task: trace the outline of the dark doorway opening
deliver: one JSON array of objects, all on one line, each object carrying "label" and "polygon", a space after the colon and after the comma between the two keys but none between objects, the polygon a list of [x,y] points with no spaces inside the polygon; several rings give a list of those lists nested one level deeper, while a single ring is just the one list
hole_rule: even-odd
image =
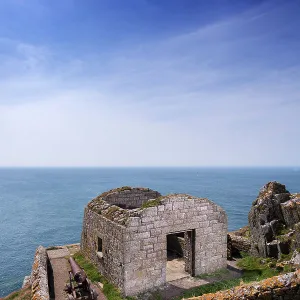
[{"label": "dark doorway opening", "polygon": [[190,263],[187,258],[187,254],[190,253],[189,248],[190,250],[189,240],[187,239],[188,235],[188,232],[179,232],[173,233],[167,235],[166,239],[167,245],[167,254],[166,277],[166,281],[172,281],[186,277],[187,277],[193,273],[188,271],[191,269],[188,264]]},{"label": "dark doorway opening", "polygon": [[184,232],[179,232],[181,233],[176,233],[167,235],[167,259],[170,260],[177,258],[183,258],[184,244]]}]

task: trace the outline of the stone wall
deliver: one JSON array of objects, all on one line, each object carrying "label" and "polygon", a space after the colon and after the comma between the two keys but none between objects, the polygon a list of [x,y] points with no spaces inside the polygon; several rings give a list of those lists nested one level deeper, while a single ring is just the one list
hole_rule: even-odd
[{"label": "stone wall", "polygon": [[219,269],[226,267],[227,249],[227,218],[223,209],[212,202],[208,200],[180,194],[181,195],[170,195],[162,198],[160,206],[148,208],[142,211],[139,217],[133,217],[127,228],[125,239],[125,247],[126,249],[124,265],[125,273],[125,295],[133,295],[151,288],[164,284],[166,280],[166,234],[195,230],[194,255],[194,268],[193,273],[196,275],[213,272]]},{"label": "stone wall", "polygon": [[48,262],[48,256],[45,248],[41,246],[39,246],[36,251],[33,264],[31,276],[31,285],[32,283],[31,292],[31,299],[34,300],[46,300],[50,299],[49,295],[48,278],[48,272],[47,268]]},{"label": "stone wall", "polygon": [[106,192],[99,196],[102,198],[102,199],[110,204],[116,205],[123,208],[136,208],[140,207],[146,202],[150,199],[155,199],[161,196],[161,194],[156,191],[151,190],[147,188],[139,188],[123,187],[121,188],[115,189],[108,192]]},{"label": "stone wall", "polygon": [[222,291],[215,293],[206,294],[202,296],[189,298],[189,300],[216,300],[220,299],[233,300],[240,300],[247,299],[252,300],[256,299],[281,300],[293,300],[300,299],[300,269],[295,272],[289,273],[282,275],[266,279],[260,282],[253,283],[247,284],[243,284],[229,290]]},{"label": "stone wall", "polygon": [[[86,207],[84,214],[83,228],[81,242],[81,251],[97,266],[99,270],[107,279],[120,288],[123,288],[124,278],[124,250],[125,252],[123,240],[125,232],[125,227],[120,225],[93,211]],[[102,238],[102,258],[98,251],[98,238]]]},{"label": "stone wall", "polygon": [[[185,239],[192,239],[190,252],[193,251],[193,257],[189,254],[186,260],[192,262],[188,267],[191,274],[196,275],[213,272],[226,266],[227,248],[227,217],[223,209],[207,199],[203,199],[181,194],[160,197],[153,207],[133,209],[123,209],[115,205],[110,204],[103,200],[106,195],[105,194],[89,203],[85,210],[81,244],[81,249],[98,267],[101,273],[120,288],[124,295],[128,296],[137,294],[161,285],[166,282],[167,242],[167,235],[180,232],[185,232]],[[103,251],[102,255],[97,254],[97,241],[99,237],[103,240]]]}]

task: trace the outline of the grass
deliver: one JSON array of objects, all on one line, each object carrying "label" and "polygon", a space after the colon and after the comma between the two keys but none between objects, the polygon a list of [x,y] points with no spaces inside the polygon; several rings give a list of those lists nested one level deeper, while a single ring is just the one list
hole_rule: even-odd
[{"label": "grass", "polygon": [[[217,291],[230,289],[243,283],[249,283],[254,281],[258,281],[278,275],[282,273],[282,271],[276,269],[276,260],[272,258],[262,258],[250,256],[245,253],[242,253],[242,258],[237,265],[243,269],[243,277],[219,281],[196,287],[186,291],[180,296],[175,299],[178,300],[195,296],[200,296],[204,294],[217,292]],[[78,263],[85,271],[89,279],[93,282],[101,282],[104,284],[103,291],[108,300],[132,300],[137,298],[132,297],[122,298],[119,290],[105,279],[106,278],[100,275],[94,265],[90,262],[79,252],[73,256]],[[222,276],[228,273],[228,269],[221,269],[221,270],[208,274],[203,274],[196,277],[201,279],[210,278],[222,278]],[[158,291],[153,299],[159,300],[162,299],[160,294]],[[284,266],[283,272],[289,272],[291,271],[289,266]],[[9,300],[15,299],[14,298],[10,298]]]},{"label": "grass", "polygon": [[79,265],[83,268],[86,273],[88,278],[93,282],[101,282],[103,285],[103,292],[107,298],[109,300],[130,300],[133,298],[123,298],[121,295],[120,291],[112,284],[108,282],[105,277],[101,275],[93,264],[87,259],[83,256],[81,252],[78,252],[73,255],[73,257]]},{"label": "grass", "polygon": [[[200,286],[189,290],[184,292],[180,297],[176,298],[178,300],[183,298],[181,297],[187,298],[195,296],[200,296],[204,294],[210,293],[214,293],[221,290],[226,290],[241,284],[241,282],[245,283],[249,283],[254,281],[258,281],[275,276],[280,274],[281,272],[275,268],[276,260],[269,258],[262,258],[254,257],[243,254],[244,257],[238,262],[238,266],[243,269],[243,274],[241,278],[237,278],[225,280],[220,281]],[[206,275],[207,274],[203,274],[205,278],[209,278],[205,276],[213,277],[213,274],[218,273],[218,272]],[[220,272],[219,277],[224,271],[224,270]],[[197,278],[204,278],[201,275]],[[269,266],[274,264],[274,268]]]},{"label": "grass", "polygon": [[225,280],[212,283],[200,286],[187,291],[181,296],[175,299],[182,299],[182,297],[189,298],[189,297],[198,296],[209,293],[214,293],[221,290],[226,290],[236,286],[240,285],[241,282],[246,283],[252,282],[255,281],[259,281],[279,274],[279,272],[275,270],[269,271],[271,270],[267,270],[263,271],[245,271],[243,276],[240,278]]},{"label": "grass", "polygon": [[291,259],[293,255],[293,252],[292,252],[288,254],[282,254],[280,255],[280,259],[278,260],[279,262],[286,261],[292,260]]},{"label": "grass", "polygon": [[157,206],[161,204],[161,199],[164,197],[159,197],[157,198],[152,200],[148,200],[148,201],[142,204],[141,208],[145,209],[146,208],[153,207]]},{"label": "grass", "polygon": [[270,266],[276,264],[276,259],[270,258],[264,258],[251,256],[241,252],[242,258],[240,261],[238,261],[237,265],[244,270],[249,271],[260,271],[265,270],[270,268]]},{"label": "grass", "polygon": [[31,300],[31,289],[29,286],[28,288],[19,290],[11,294],[4,298],[2,299],[5,300]]}]

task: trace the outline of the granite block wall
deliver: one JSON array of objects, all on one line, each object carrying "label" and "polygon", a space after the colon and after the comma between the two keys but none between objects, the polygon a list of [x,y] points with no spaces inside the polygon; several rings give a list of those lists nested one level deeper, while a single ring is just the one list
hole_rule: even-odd
[{"label": "granite block wall", "polygon": [[[226,266],[227,250],[227,217],[223,209],[207,199],[199,198],[183,194],[170,195],[161,197],[155,202],[155,206],[144,208],[124,209],[114,204],[121,202],[115,197],[111,204],[103,199],[113,193],[123,195],[119,199],[124,199],[131,194],[122,190],[109,191],[109,195],[104,193],[104,197],[97,197],[90,203],[85,210],[81,243],[81,249],[98,267],[100,272],[121,289],[125,296],[135,295],[166,283],[167,241],[167,235],[184,231],[186,269],[192,275],[196,275],[213,272]],[[153,195],[161,195],[157,192],[146,189],[151,200]],[[98,241],[99,236],[102,240],[102,252],[99,256]],[[135,195],[135,188],[132,193]]]},{"label": "granite block wall", "polygon": [[142,211],[140,216],[133,218],[133,222],[126,228],[124,243],[127,250],[125,254],[124,267],[124,290],[126,295],[133,295],[151,288],[159,286],[165,283],[166,279],[166,258],[167,240],[166,236],[171,233],[182,232],[186,232],[194,230],[195,234],[194,241],[194,263],[193,270],[188,270],[195,275],[212,272],[227,266],[227,218],[225,212],[218,206],[206,199],[197,198],[186,195],[171,195],[164,198],[161,205],[148,208]]},{"label": "granite block wall", "polygon": [[[123,237],[125,233],[125,228],[122,226],[87,208],[85,208],[83,228],[80,247],[83,254],[89,258],[98,268],[101,274],[103,274],[107,279],[120,288],[124,285],[123,263],[124,259],[123,258],[124,248]],[[102,256],[98,249],[98,238],[102,239]]]}]

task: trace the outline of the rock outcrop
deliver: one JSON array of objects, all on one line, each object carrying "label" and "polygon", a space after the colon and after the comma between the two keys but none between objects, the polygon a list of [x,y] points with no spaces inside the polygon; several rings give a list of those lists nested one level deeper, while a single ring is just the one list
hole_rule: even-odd
[{"label": "rock outcrop", "polygon": [[266,257],[273,257],[277,258],[282,254],[288,254],[293,248],[297,247],[298,241],[294,239],[297,232],[297,225],[300,221],[300,194],[291,194],[286,189],[285,185],[275,182],[268,182],[261,190],[256,200],[254,201],[248,217],[250,227],[251,251],[252,254]]}]

